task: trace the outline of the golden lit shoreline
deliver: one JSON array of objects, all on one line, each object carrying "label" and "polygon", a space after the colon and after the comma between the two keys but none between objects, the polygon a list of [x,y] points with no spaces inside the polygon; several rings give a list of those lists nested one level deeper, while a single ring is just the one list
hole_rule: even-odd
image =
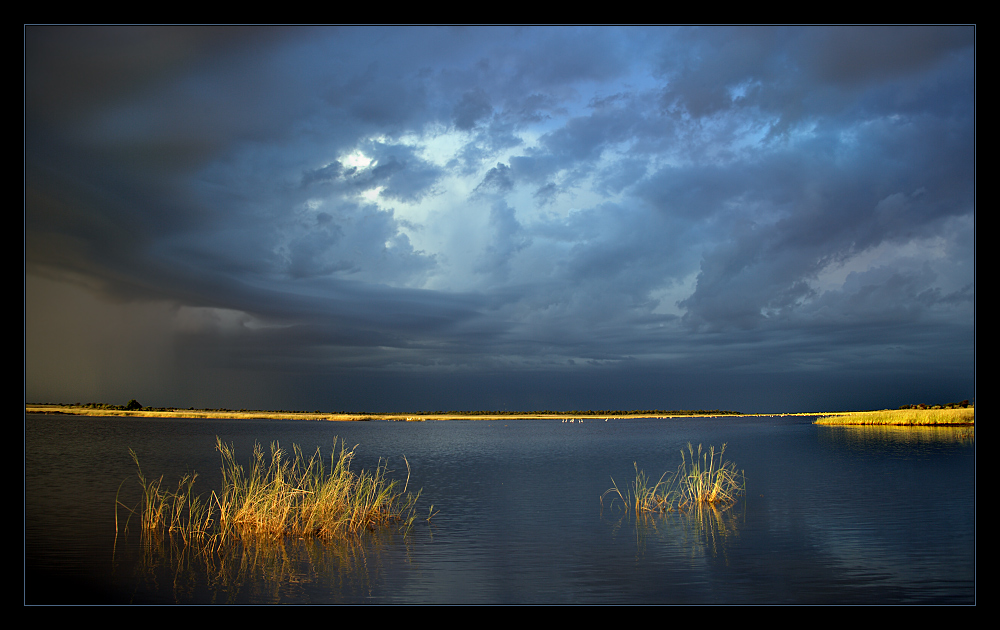
[{"label": "golden lit shoreline", "polygon": [[490,413],[485,412],[413,413],[330,413],[291,411],[181,409],[145,409],[132,410],[60,404],[25,404],[25,413],[103,417],[134,417],[190,419],[295,420],[349,422],[368,421],[407,421],[411,422],[461,420],[480,420],[485,421],[508,420],[553,419],[581,421],[635,418],[653,418],[664,419],[785,416],[818,417],[815,424],[834,425],[894,425],[961,426],[974,424],[974,408],[950,409],[921,409],[856,412],[818,412],[741,414],[733,412],[596,413],[560,412]]},{"label": "golden lit shoreline", "polygon": [[825,425],[881,425],[904,426],[965,426],[974,425],[975,412],[972,406],[964,408],[944,409],[907,409],[843,413],[817,419],[814,423]]},{"label": "golden lit shoreline", "polygon": [[479,413],[331,413],[280,411],[243,411],[188,409],[176,409],[162,410],[150,409],[134,410],[91,408],[79,405],[41,404],[25,404],[25,413],[32,414],[72,415],[105,417],[114,416],[161,418],[306,420],[319,421],[419,421],[552,419],[597,420],[639,418],[738,417],[765,415],[818,415],[814,414],[748,414],[726,413],[668,413],[660,414],[638,413],[590,414],[552,412],[548,413],[519,413],[501,414]]}]

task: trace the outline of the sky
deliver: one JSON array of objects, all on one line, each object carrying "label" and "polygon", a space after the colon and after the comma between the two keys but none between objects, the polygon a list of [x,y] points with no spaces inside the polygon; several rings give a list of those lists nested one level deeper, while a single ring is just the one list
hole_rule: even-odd
[{"label": "sky", "polygon": [[975,28],[970,26],[694,27],[24,27],[25,400],[32,402],[126,402],[133,397],[146,406],[364,411],[643,409],[732,409],[747,412],[850,410],[975,399]]}]

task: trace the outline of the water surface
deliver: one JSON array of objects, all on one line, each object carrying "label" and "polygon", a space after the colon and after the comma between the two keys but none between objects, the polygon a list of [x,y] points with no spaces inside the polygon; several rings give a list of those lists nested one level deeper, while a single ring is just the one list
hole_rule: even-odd
[{"label": "water surface", "polygon": [[[820,427],[803,418],[637,419],[567,423],[556,420],[462,421],[410,423],[131,419],[28,415],[25,419],[25,599],[26,603],[577,604],[975,604],[975,444],[969,430]],[[397,478],[405,478],[404,454],[411,465],[410,487],[423,490],[417,510],[438,512],[429,522],[421,518],[408,535],[385,531],[350,544],[297,540],[207,554],[175,544],[143,544],[135,529],[116,538],[114,501],[119,488],[126,503],[138,501],[138,486],[129,447],[137,453],[144,472],[172,482],[195,470],[202,492],[218,487],[220,462],[214,447],[216,436],[234,445],[245,462],[256,441],[330,451],[336,436],[357,447],[354,469],[370,468],[386,457]],[[746,472],[747,495],[725,513],[671,514],[638,523],[599,498],[612,482],[631,483],[635,465],[655,477],[676,467],[687,443],[726,447],[726,456]]]}]

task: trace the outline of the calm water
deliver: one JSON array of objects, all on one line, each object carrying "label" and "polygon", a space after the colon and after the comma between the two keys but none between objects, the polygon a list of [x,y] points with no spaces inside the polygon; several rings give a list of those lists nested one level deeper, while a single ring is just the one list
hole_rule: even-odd
[{"label": "calm water", "polygon": [[[557,421],[366,423],[85,418],[30,415],[25,420],[25,602],[30,603],[551,604],[975,604],[975,447],[971,432],[954,430],[866,430],[813,426],[807,418],[780,418],[588,421],[582,424]],[[419,509],[440,511],[429,522],[421,520],[407,536],[385,532],[352,544],[297,541],[210,554],[170,544],[143,546],[135,532],[116,538],[114,500],[120,484],[126,501],[138,501],[138,483],[128,449],[135,449],[145,472],[172,482],[194,470],[203,493],[218,486],[219,460],[214,448],[216,435],[234,444],[244,462],[256,441],[330,451],[335,435],[358,447],[354,470],[373,467],[382,456],[405,479],[404,454],[412,467],[411,488],[423,488]],[[615,478],[621,485],[634,479],[633,461],[654,478],[680,464],[679,450],[688,444],[727,445],[726,456],[746,472],[747,496],[725,514],[669,515],[638,524],[598,499]]]}]

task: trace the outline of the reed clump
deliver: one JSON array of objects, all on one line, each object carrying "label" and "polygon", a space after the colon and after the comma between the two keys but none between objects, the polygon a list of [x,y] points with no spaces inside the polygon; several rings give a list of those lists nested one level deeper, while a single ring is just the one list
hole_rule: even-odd
[{"label": "reed clump", "polygon": [[884,425],[907,426],[963,426],[974,425],[975,414],[973,406],[965,408],[935,409],[906,409],[860,412],[834,415],[817,419],[813,424],[832,425]]},{"label": "reed clump", "polygon": [[135,509],[125,508],[138,515],[144,535],[181,534],[185,540],[208,540],[218,543],[239,539],[243,540],[276,539],[288,536],[303,538],[343,539],[394,524],[408,530],[415,519],[413,508],[419,496],[408,493],[409,469],[405,483],[390,479],[387,463],[380,461],[374,471],[352,472],[351,466],[355,451],[341,442],[339,451],[336,444],[327,467],[319,450],[307,458],[297,445],[289,456],[276,442],[271,444],[270,457],[266,457],[263,448],[257,443],[247,468],[237,461],[234,449],[217,438],[217,448],[222,460],[222,488],[205,500],[192,494],[196,475],[184,476],[176,492],[163,488],[162,478],[149,482],[139,470],[139,478],[143,491],[141,502]]},{"label": "reed clump", "polygon": [[655,484],[635,464],[636,478],[632,485],[622,490],[612,478],[613,486],[602,495],[602,503],[607,496],[615,497],[637,514],[660,513],[675,511],[685,511],[706,506],[727,506],[735,503],[739,496],[745,493],[745,480],[743,471],[737,469],[735,463],[724,460],[725,443],[717,454],[714,445],[705,451],[700,444],[696,451],[689,442],[687,453],[681,449],[682,462],[673,473],[665,472]]}]

